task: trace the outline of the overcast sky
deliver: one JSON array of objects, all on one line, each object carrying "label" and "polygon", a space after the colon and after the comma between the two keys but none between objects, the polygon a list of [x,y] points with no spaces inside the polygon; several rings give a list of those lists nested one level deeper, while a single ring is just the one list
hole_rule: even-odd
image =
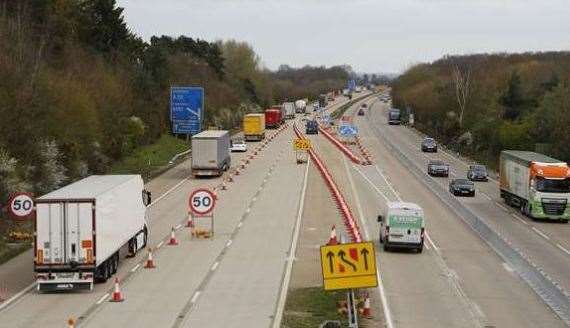
[{"label": "overcast sky", "polygon": [[118,4],[125,8],[125,17],[131,29],[147,41],[152,35],[185,35],[210,41],[221,39],[236,39],[250,43],[262,59],[265,66],[275,70],[281,63],[293,66],[350,64],[357,72],[401,72],[414,63],[432,61],[446,54],[464,54],[486,52],[506,52],[570,50],[570,0],[309,0],[118,0]]}]

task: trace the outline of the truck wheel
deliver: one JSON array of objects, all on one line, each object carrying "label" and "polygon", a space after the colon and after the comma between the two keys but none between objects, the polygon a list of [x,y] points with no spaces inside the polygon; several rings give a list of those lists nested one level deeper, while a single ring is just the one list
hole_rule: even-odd
[{"label": "truck wheel", "polygon": [[389,245],[387,244],[389,243],[384,243],[384,251],[388,252],[390,249]]},{"label": "truck wheel", "polygon": [[383,239],[382,234],[381,232],[379,235],[379,243],[383,243]]},{"label": "truck wheel", "polygon": [[422,244],[416,249],[417,251],[417,253],[422,253],[423,251],[423,244]]}]

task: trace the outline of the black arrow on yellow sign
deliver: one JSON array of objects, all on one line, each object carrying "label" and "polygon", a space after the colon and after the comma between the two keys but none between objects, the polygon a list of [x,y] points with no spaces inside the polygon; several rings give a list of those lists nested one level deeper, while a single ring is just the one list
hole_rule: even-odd
[{"label": "black arrow on yellow sign", "polygon": [[357,271],[356,265],[346,259],[345,258],[346,253],[342,250],[341,249],[338,253],[338,255],[342,261],[353,268],[353,271]]},{"label": "black arrow on yellow sign", "polygon": [[329,260],[329,266],[331,274],[334,273],[334,268],[333,263],[334,253],[331,251],[330,250],[327,254],[327,256]]},{"label": "black arrow on yellow sign", "polygon": [[361,255],[363,256],[364,260],[365,271],[366,270],[368,270],[368,260],[367,255],[368,257],[369,251],[365,248],[364,247],[361,251]]}]

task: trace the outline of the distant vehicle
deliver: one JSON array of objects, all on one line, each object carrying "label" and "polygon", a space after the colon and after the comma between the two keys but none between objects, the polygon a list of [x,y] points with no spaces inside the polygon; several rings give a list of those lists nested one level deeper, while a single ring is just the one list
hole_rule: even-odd
[{"label": "distant vehicle", "polygon": [[438,148],[436,141],[432,138],[426,137],[428,138],[424,138],[421,144],[421,148],[422,152],[437,152]]},{"label": "distant vehicle", "polygon": [[231,159],[229,150],[230,146],[230,136],[228,131],[222,130],[215,131],[211,130],[207,130],[192,136],[191,141],[192,149],[191,164],[192,176],[196,177],[203,176],[221,176],[223,172],[228,170],[231,164]]},{"label": "distant vehicle", "polygon": [[243,119],[243,129],[244,137],[246,141],[262,141],[265,137],[265,127],[266,129],[265,120],[265,114],[254,113],[250,114],[246,114]]},{"label": "distant vehicle", "polygon": [[245,141],[241,139],[237,139],[235,140],[231,140],[231,146],[230,148],[231,152],[246,152],[247,150],[247,146]]},{"label": "distant vehicle", "polygon": [[473,182],[466,179],[454,179],[450,181],[449,186],[449,190],[453,195],[458,196],[469,196],[474,197],[475,195],[475,186]]},{"label": "distant vehicle", "polygon": [[567,223],[570,218],[570,169],[567,163],[535,152],[506,150],[500,153],[500,188],[501,196],[507,204],[518,207],[523,214],[535,219],[559,220]]},{"label": "distant vehicle", "polygon": [[368,105],[366,103],[362,103],[361,106],[361,108],[365,108],[364,109],[368,108]]},{"label": "distant vehicle", "polygon": [[307,102],[308,101],[302,100],[297,100],[295,103],[295,112],[298,113],[304,113],[306,112]]},{"label": "distant vehicle", "polygon": [[422,208],[413,203],[397,202],[388,202],[384,215],[378,215],[378,221],[380,224],[379,241],[384,244],[384,250],[387,251],[394,247],[403,248],[409,248],[416,249],[419,254],[423,251],[425,232],[425,223],[424,214]]},{"label": "distant vehicle", "polygon": [[358,116],[364,116],[365,114],[364,110],[362,109],[364,108],[360,108],[358,112]]},{"label": "distant vehicle", "polygon": [[308,120],[306,123],[306,134],[318,134],[318,124],[316,120]]},{"label": "distant vehicle", "polygon": [[399,109],[393,108],[389,110],[388,115],[388,121],[389,125],[397,125],[401,124],[401,113]]},{"label": "distant vehicle", "polygon": [[433,176],[439,176],[448,177],[449,175],[449,165],[439,160],[430,160],[428,164],[427,171],[428,175]]},{"label": "distant vehicle", "polygon": [[292,102],[286,102],[282,104],[285,112],[285,114],[284,118],[287,119],[293,119],[295,116],[296,109],[295,108],[295,104]]},{"label": "distant vehicle", "polygon": [[275,129],[282,125],[282,121],[281,110],[277,109],[269,109],[265,110],[265,124],[266,128],[271,129]]},{"label": "distant vehicle", "polygon": [[318,99],[319,107],[320,108],[325,108],[328,104],[327,99],[327,95],[325,94],[321,94]]},{"label": "distant vehicle", "polygon": [[467,174],[467,178],[472,181],[488,181],[488,175],[486,167],[483,165],[470,165]]},{"label": "distant vehicle", "polygon": [[348,89],[343,89],[343,93],[342,91],[343,96],[349,96],[350,94],[350,90]]},{"label": "distant vehicle", "polygon": [[35,251],[34,269],[37,281],[37,290],[43,291],[92,290],[94,282],[104,282],[117,272],[119,262],[126,250],[131,256],[146,247],[149,233],[146,221],[146,208],[151,202],[150,192],[144,190],[143,178],[139,175],[93,175],[37,198],[35,202],[36,210],[34,247]]}]

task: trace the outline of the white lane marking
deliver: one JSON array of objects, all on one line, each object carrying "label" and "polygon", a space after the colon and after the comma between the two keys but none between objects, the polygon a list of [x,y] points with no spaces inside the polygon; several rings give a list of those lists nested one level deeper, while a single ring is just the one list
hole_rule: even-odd
[{"label": "white lane marking", "polygon": [[387,178],[381,171],[376,164],[375,166],[374,166],[376,170],[385,181],[390,189],[400,202],[402,202],[402,199],[399,194],[388,180]]},{"label": "white lane marking", "polygon": [[495,202],[495,205],[502,209],[506,212],[508,212],[508,209],[503,205],[498,202]]},{"label": "white lane marking", "polygon": [[215,262],[212,266],[210,270],[213,271],[215,271],[219,264],[219,261]]},{"label": "white lane marking", "polygon": [[532,227],[532,230],[538,234],[542,237],[548,240],[550,240],[550,237],[548,236],[543,232],[535,227]]},{"label": "white lane marking", "polygon": [[157,249],[161,247],[164,243],[164,241],[161,241],[156,247]]},{"label": "white lane marking", "polygon": [[566,248],[559,244],[556,244],[557,247],[564,252],[569,255],[570,255],[570,251],[566,249]]},{"label": "white lane marking", "polygon": [[257,199],[257,197],[253,197],[252,200],[252,202],[255,202]]},{"label": "white lane marking", "polygon": [[136,265],[129,271],[134,272],[139,268],[141,264],[140,263]]},{"label": "white lane marking", "polygon": [[354,169],[371,185],[379,195],[383,197],[388,203],[390,200],[372,181],[359,169],[353,165],[353,169]]},{"label": "white lane marking", "polygon": [[492,199],[490,196],[483,192],[480,193],[486,198],[491,201]]},{"label": "white lane marking", "polygon": [[237,227],[240,228],[242,227],[243,223],[241,220],[240,222],[239,222]]},{"label": "white lane marking", "polygon": [[182,224],[177,224],[179,225],[175,226],[175,230],[179,230],[181,228]]},{"label": "white lane marking", "polygon": [[426,232],[425,234],[428,241],[428,243],[430,243],[436,252],[439,253],[439,249],[435,243],[433,241],[428,233]]},{"label": "white lane marking", "polygon": [[230,245],[234,242],[231,240],[232,239],[228,240],[226,244],[226,248],[232,246]]},{"label": "white lane marking", "polygon": [[99,305],[107,299],[110,295],[111,294],[107,293],[101,297],[96,303],[98,305]]},{"label": "white lane marking", "polygon": [[249,206],[246,210],[246,213],[250,213],[251,209]]},{"label": "white lane marking", "polygon": [[[383,280],[381,276],[377,265],[376,272],[378,286],[377,286],[380,296],[386,323],[386,328],[393,328],[394,326],[392,319],[392,315],[390,309],[383,284]],[[367,240],[371,240],[370,237],[367,226],[364,220],[364,215],[361,206],[360,202],[351,173],[349,172],[346,157],[343,157],[346,173],[347,173],[354,197],[357,204],[357,210],[359,214],[359,222],[364,231],[364,235]],[[382,196],[388,201],[388,198],[359,170],[353,165],[351,166],[359,172],[375,189]]]},{"label": "white lane marking", "polygon": [[201,291],[196,291],[191,300],[191,303],[196,303],[197,300],[201,293]]},{"label": "white lane marking", "polygon": [[505,270],[510,273],[514,273],[513,267],[512,269],[507,263],[503,262],[502,264]]},{"label": "white lane marking", "polygon": [[287,293],[291,278],[292,268],[297,247],[302,217],[304,209],[304,205],[308,180],[308,175],[310,162],[309,160],[305,171],[303,187],[301,193],[298,213],[290,248],[289,255],[291,260],[287,261],[285,272],[274,317],[272,328],[277,328],[281,327],[282,318],[286,301]]},{"label": "white lane marking", "polygon": [[181,185],[185,182],[189,180],[189,177],[187,177],[168,190],[160,196],[148,206],[151,207],[157,203],[173,191],[177,189]]},{"label": "white lane marking", "polygon": [[526,221],[517,215],[513,213],[512,216],[518,220],[525,225],[529,225]]},{"label": "white lane marking", "polygon": [[29,285],[22,290],[17,293],[7,300],[0,304],[0,310],[2,310],[25,294],[32,289],[37,285],[35,281]]}]

